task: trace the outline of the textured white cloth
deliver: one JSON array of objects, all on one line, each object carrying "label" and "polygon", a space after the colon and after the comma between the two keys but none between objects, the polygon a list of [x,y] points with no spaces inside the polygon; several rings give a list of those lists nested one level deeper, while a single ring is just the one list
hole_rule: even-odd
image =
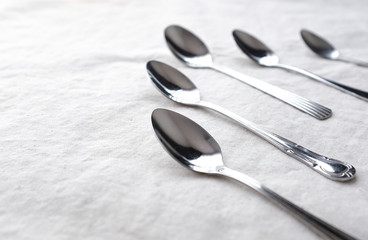
[{"label": "textured white cloth", "polygon": [[[188,116],[208,130],[222,146],[225,164],[234,169],[246,173],[293,202],[330,223],[361,239],[368,239],[368,169],[367,165],[368,147],[368,103],[301,76],[276,69],[260,68],[238,49],[231,35],[232,30],[236,28],[250,32],[262,40],[276,52],[284,63],[290,63],[342,83],[368,90],[368,69],[319,58],[306,47],[299,34],[300,29],[305,28],[318,32],[336,45],[345,55],[368,60],[367,1],[249,1],[193,1],[181,0],[169,1],[37,0],[29,1],[1,0],[0,8],[0,239],[169,239],[173,240],[226,239],[318,239],[318,236],[288,214],[243,185],[226,179],[196,174],[181,167],[166,153],[157,140],[152,129],[150,115],[155,108],[167,108]],[[357,180],[345,183],[334,182],[325,178],[235,123],[216,113],[197,108],[181,106],[166,99],[154,88],[147,76],[145,68],[146,61],[155,59],[176,67],[193,80],[201,92],[203,99],[216,103],[276,133],[319,153],[351,163],[357,168]],[[179,24],[191,30],[204,40],[213,54],[216,62],[283,88],[329,107],[335,112],[329,120],[319,121],[259,91],[214,71],[189,69],[173,57],[164,40],[163,31],[169,24]]]}]

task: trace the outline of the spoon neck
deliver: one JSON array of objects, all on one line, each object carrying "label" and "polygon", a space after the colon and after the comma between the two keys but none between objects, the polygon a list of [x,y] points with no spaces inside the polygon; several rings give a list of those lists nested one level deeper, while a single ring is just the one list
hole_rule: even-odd
[{"label": "spoon neck", "polygon": [[285,145],[278,135],[274,134],[250,121],[222,107],[212,103],[203,101],[201,100],[202,101],[196,103],[196,105],[210,109],[219,113],[239,123],[247,129],[279,148],[283,149]]},{"label": "spoon neck", "polygon": [[309,71],[305,70],[301,68],[289,65],[282,64],[278,64],[274,66],[280,68],[281,68],[286,70],[298,73],[304,75],[308,77],[322,82],[329,83],[329,80],[322,77]]},{"label": "spoon neck", "polygon": [[203,101],[201,99],[201,101],[197,103],[197,105],[210,109],[228,117],[240,123],[247,128],[256,131],[260,128],[253,123],[230,111],[220,106],[209,102]]},{"label": "spoon neck", "polygon": [[231,75],[233,71],[233,70],[225,66],[214,64],[216,63],[213,63],[209,66],[208,67],[210,68],[221,73],[228,74],[226,75]]},{"label": "spoon neck", "polygon": [[212,64],[214,65],[209,66],[209,68],[224,74],[230,77],[238,80],[251,86],[260,89],[262,92],[265,89],[272,87],[274,87],[269,84],[267,84],[267,83],[254,78],[246,75],[230,68],[223,66]]},{"label": "spoon neck", "polygon": [[307,71],[300,68],[296,67],[295,67],[291,65],[281,64],[283,63],[278,63],[275,65],[273,66],[276,67],[292,71],[296,72],[300,72],[298,73],[302,72]]},{"label": "spoon neck", "polygon": [[215,111],[222,113],[225,111],[226,111],[228,110],[224,109],[218,105],[214,104],[213,103],[201,100],[200,101],[196,103],[198,105],[202,107],[208,108]]},{"label": "spoon neck", "polygon": [[218,174],[231,178],[240,182],[251,187],[252,188],[257,191],[260,191],[263,187],[261,183],[254,179],[242,173],[231,169],[227,167],[224,166],[218,169]]},{"label": "spoon neck", "polygon": [[342,56],[340,54],[336,60],[344,62],[356,64],[356,65],[364,67],[368,67],[368,62],[366,62],[356,59],[348,57]]}]

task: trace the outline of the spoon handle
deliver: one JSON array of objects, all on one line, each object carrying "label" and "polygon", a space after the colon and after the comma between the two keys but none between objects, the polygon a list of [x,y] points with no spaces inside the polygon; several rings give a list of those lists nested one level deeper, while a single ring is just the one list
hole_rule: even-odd
[{"label": "spoon handle", "polygon": [[200,101],[197,105],[211,109],[224,115],[234,120],[242,125],[246,128],[270,143],[288,155],[300,161],[319,173],[324,176],[332,180],[341,181],[347,181],[355,177],[355,168],[351,165],[347,163],[343,162],[320,155],[305,148],[285,138],[273,133],[266,130],[230,111],[219,106],[208,102]]},{"label": "spoon handle", "polygon": [[250,187],[256,191],[275,204],[288,211],[295,217],[318,234],[325,239],[340,240],[352,240],[357,239],[329,224],[308,212],[299,207],[276,193],[264,186],[260,183],[254,179],[242,173],[233,170],[226,167],[218,169],[218,174],[234,179]]},{"label": "spoon handle", "polygon": [[238,72],[226,67],[214,65],[212,65],[211,68],[227,75],[234,78],[255,88],[261,90],[261,91],[281,100],[286,103],[314,117],[320,120],[328,119],[332,114],[332,110],[328,108],[290,92],[270,84],[260,80],[250,77]]},{"label": "spoon handle", "polygon": [[368,62],[363,61],[356,59],[351,58],[343,56],[339,56],[337,59],[337,60],[345,62],[352,63],[356,65],[364,67],[368,67]]},{"label": "spoon handle", "polygon": [[368,92],[353,88],[327,79],[310,72],[293,66],[281,64],[276,65],[276,67],[282,68],[288,70],[304,75],[310,78],[326,84],[342,91],[356,97],[366,101],[368,101]]}]

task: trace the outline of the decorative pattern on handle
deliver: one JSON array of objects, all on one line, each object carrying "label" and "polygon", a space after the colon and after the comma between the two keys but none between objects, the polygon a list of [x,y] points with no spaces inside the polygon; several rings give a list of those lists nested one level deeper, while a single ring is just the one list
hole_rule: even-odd
[{"label": "decorative pattern on handle", "polygon": [[257,125],[251,122],[232,112],[217,105],[204,101],[200,101],[194,105],[196,105],[208,108],[220,113],[236,121],[242,125],[246,128],[267,141],[285,153],[300,161],[319,173],[324,176],[332,180],[341,181],[347,181],[353,179],[355,176],[356,171],[354,167],[350,164],[337,160],[320,155],[301,146],[285,138],[273,133],[268,131]]},{"label": "decorative pattern on handle", "polygon": [[347,163],[334,159],[323,156],[308,149],[293,142],[275,134],[271,134],[273,135],[273,139],[279,143],[279,145],[273,144],[289,155],[309,166],[321,174],[328,178],[335,180],[342,181],[346,181],[351,179],[355,176],[356,170],[351,164]]}]

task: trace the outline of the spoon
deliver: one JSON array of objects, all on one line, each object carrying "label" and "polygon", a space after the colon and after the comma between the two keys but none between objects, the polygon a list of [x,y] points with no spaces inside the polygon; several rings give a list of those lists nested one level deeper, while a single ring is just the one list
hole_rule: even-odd
[{"label": "spoon", "polygon": [[327,59],[341,61],[355,64],[359,66],[366,67],[368,67],[368,63],[360,60],[354,59],[347,57],[341,56],[340,52],[330,43],[326,40],[312,32],[304,29],[302,30],[301,31],[301,36],[304,41],[309,48],[318,55],[322,57]]},{"label": "spoon", "polygon": [[175,25],[171,25],[165,29],[165,37],[170,49],[176,57],[190,67],[197,68],[209,68],[225,74],[251,86],[280,100],[320,120],[326,119],[330,117],[332,113],[330,109],[295,94],[282,89],[257,79],[245,75],[225,67],[216,65],[213,63],[211,54],[205,44],[195,35],[182,27]]},{"label": "spoon", "polygon": [[305,164],[322,175],[332,180],[341,181],[346,181],[354,178],[356,170],[352,165],[333,159],[328,158],[313,152],[287,139],[270,132],[264,129],[232,112],[214,104],[201,100],[199,91],[193,83],[183,74],[174,68],[166,64],[156,61],[149,61],[146,67],[150,78],[163,95],[174,101],[185,105],[194,106],[205,107],[220,113],[239,123],[249,130],[275,146],[283,152],[291,156]]},{"label": "spoon", "polygon": [[164,109],[157,109],[153,111],[151,118],[153,128],[159,140],[165,149],[174,159],[187,168],[196,172],[208,174],[215,174],[228,177],[236,180],[246,185],[259,193],[264,197],[285,210],[286,210],[303,223],[325,239],[342,240],[353,240],[355,238],[327,223],[296,205],[264,186],[256,180],[244,174],[231,169],[224,166],[221,149],[219,145],[216,141],[209,133],[196,123],[188,118],[175,112]]},{"label": "spoon", "polygon": [[233,33],[234,38],[237,44],[243,52],[251,58],[255,62],[262,66],[267,67],[274,67],[289,70],[306,76],[310,78],[326,84],[363,100],[368,101],[368,92],[356,89],[327,79],[305,70],[292,66],[279,63],[279,59],[272,50],[259,40],[253,36],[248,33],[236,29]]}]

